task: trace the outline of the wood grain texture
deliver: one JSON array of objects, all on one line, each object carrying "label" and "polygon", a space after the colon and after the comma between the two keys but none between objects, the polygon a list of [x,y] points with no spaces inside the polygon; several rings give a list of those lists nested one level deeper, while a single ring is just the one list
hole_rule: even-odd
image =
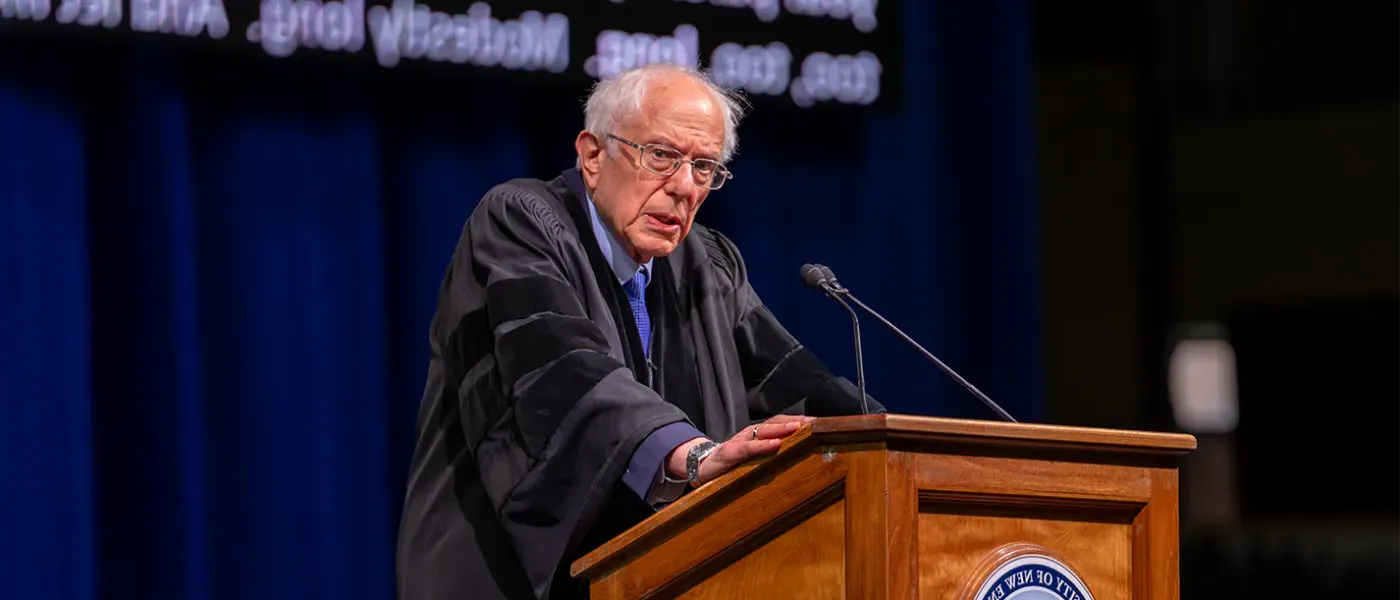
[{"label": "wood grain texture", "polygon": [[913,476],[914,456],[901,452],[890,452],[877,449],[852,454],[846,484],[847,509],[846,524],[846,572],[849,597],[869,600],[912,599],[917,597],[917,525],[918,498]]},{"label": "wood grain texture", "polygon": [[1005,514],[972,515],[957,513],[921,512],[918,521],[919,553],[919,597],[923,600],[957,600],[986,557],[1002,545],[1011,542],[1026,542],[1043,546],[1063,558],[1085,583],[1096,600],[1128,600],[1133,597],[1131,538],[1130,524],[1054,519],[1037,519],[1009,509]]},{"label": "wood grain texture", "polygon": [[[1195,447],[1195,438],[1184,435],[890,415],[817,419],[786,440],[775,456],[742,467],[702,487],[572,564],[571,573],[589,580],[593,599],[764,597],[911,599],[952,598],[993,548],[1036,543],[1054,551],[1083,578],[1098,600],[1125,598],[1178,599],[1177,459]],[[792,583],[790,588],[765,589],[775,582]]]},{"label": "wood grain texture", "polygon": [[904,415],[883,414],[819,419],[811,423],[812,437],[829,442],[843,436],[854,436],[865,441],[879,439],[927,442],[950,442],[966,445],[992,445],[1004,448],[1014,447],[1095,450],[1124,455],[1138,454],[1179,455],[1196,449],[1196,439],[1191,435],[1123,430],[927,417]]},{"label": "wood grain texture", "polygon": [[963,498],[972,501],[1041,505],[1052,504],[1110,509],[1115,506],[1135,512],[1151,499],[1153,491],[1152,469],[1141,467],[1041,460],[1012,459],[999,457],[919,454],[915,463],[915,481],[921,497],[928,500]]},{"label": "wood grain texture", "polygon": [[615,566],[620,554],[642,552],[662,541],[670,534],[694,521],[696,512],[710,510],[716,505],[731,501],[752,491],[763,483],[783,472],[786,467],[803,458],[812,447],[810,443],[812,428],[810,423],[784,440],[779,450],[774,456],[743,465],[692,492],[574,562],[571,566],[571,575],[575,577],[594,577],[600,575],[603,570]]},{"label": "wood grain texture", "polygon": [[1179,596],[1179,506],[1178,471],[1161,468],[1153,473],[1154,501],[1133,520],[1133,562],[1136,567],[1133,585],[1136,599],[1149,600],[1176,600]]},{"label": "wood grain texture", "polygon": [[847,512],[845,501],[839,501],[785,532],[677,597],[686,600],[711,600],[793,598],[817,600],[840,600],[846,597],[845,538]]},{"label": "wood grain texture", "polygon": [[670,597],[719,571],[840,499],[848,464],[843,454],[828,460],[814,455],[776,474],[781,476],[748,481],[741,488],[734,488],[735,496],[697,503],[688,511],[647,532],[621,551],[615,552],[594,566],[602,573],[591,578],[615,590],[620,598]]}]

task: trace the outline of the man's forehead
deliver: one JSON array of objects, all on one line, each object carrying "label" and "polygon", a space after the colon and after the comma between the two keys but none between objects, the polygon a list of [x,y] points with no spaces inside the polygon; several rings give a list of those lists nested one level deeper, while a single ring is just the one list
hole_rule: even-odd
[{"label": "man's forehead", "polygon": [[633,112],[619,124],[622,129],[629,130],[638,135],[656,134],[663,135],[678,128],[690,131],[703,130],[710,132],[715,138],[714,142],[718,144],[723,136],[723,115],[713,98],[708,93],[699,94],[660,94],[646,97],[639,111]]},{"label": "man's forehead", "polygon": [[719,108],[713,93],[707,88],[694,81],[686,79],[672,79],[653,82],[643,94],[642,113],[660,113],[684,111],[718,116]]}]

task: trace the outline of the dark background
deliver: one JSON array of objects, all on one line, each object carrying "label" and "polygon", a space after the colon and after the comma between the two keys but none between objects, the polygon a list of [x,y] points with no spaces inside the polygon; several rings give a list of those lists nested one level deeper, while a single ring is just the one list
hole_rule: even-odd
[{"label": "dark background", "polygon": [[[845,315],[797,281],[802,262],[828,263],[843,281],[1023,421],[1175,431],[1168,358],[1187,331],[1220,331],[1234,348],[1238,373],[1238,427],[1205,433],[1182,469],[1182,598],[1326,598],[1397,594],[1397,422],[1400,308],[1396,5],[1377,2],[900,2],[895,108],[802,110],[760,100],[742,128],[735,182],[713,196],[699,217],[738,242],[758,290],[780,318],[838,372],[854,375]],[[462,223],[486,188],[514,176],[549,177],[571,164],[585,81],[425,68],[382,70],[365,60],[277,60],[177,41],[129,43],[57,36],[0,23],[0,411],[0,598],[392,598],[392,550],[426,358],[426,333],[437,286]],[[864,336],[870,392],[898,412],[984,419],[993,415],[870,319]]]},{"label": "dark background", "polygon": [[1201,448],[1183,468],[1182,598],[1298,598],[1396,594],[1397,418],[1400,312],[1396,234],[1400,211],[1397,189],[1397,7],[1391,2],[1200,1],[1176,2],[1039,4],[1036,21],[1037,139],[1046,343],[1047,413],[1058,422],[1160,430],[1174,427],[1166,375],[1169,353],[1188,325],[1204,323],[1224,332],[1234,348],[1238,367],[1239,423],[1233,433],[1200,435]]}]

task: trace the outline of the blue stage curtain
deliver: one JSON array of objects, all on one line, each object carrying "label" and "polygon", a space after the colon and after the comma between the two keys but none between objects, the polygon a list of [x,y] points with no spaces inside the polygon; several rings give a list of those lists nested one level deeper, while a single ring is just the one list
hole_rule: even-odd
[{"label": "blue stage curtain", "polygon": [[[0,75],[0,598],[343,599],[392,598],[394,538],[426,363],[427,331],[439,282],[463,222],[487,187],[517,175],[549,177],[571,164],[581,87],[530,97],[532,88],[504,85],[444,98],[436,80],[402,85],[345,69],[203,57],[189,61],[175,48],[137,49],[6,39]],[[804,262],[825,262],[857,293],[1026,421],[1042,414],[1028,2],[907,2],[903,12],[905,108],[898,116],[758,109],[743,129],[735,183],[710,198],[699,219],[730,234],[745,253],[757,289],[790,328],[841,373],[854,377],[848,322],[838,307],[801,285],[796,269]],[[870,318],[863,320],[870,391],[897,412],[992,418],[992,414]]]}]

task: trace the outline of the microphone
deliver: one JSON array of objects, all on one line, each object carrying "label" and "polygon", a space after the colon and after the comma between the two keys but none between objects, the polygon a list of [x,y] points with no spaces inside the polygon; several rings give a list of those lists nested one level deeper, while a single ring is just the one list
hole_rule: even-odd
[{"label": "microphone", "polygon": [[857,384],[861,399],[862,414],[869,414],[863,369],[863,360],[861,346],[861,338],[857,314],[844,299],[840,297],[834,288],[830,285],[828,275],[830,271],[819,265],[805,264],[801,269],[801,275],[803,279],[809,286],[821,291],[844,307],[851,317],[853,330],[854,347],[857,375]]},{"label": "microphone", "polygon": [[804,281],[808,279],[807,266],[814,267],[821,274],[811,276],[812,280],[820,280],[823,290],[840,302],[840,297],[845,297],[876,318],[905,341],[911,345],[1006,421],[1017,422],[1013,417],[992,400],[893,324],[877,312],[862,302],[841,285],[832,271],[823,265],[808,265],[803,268]]}]

